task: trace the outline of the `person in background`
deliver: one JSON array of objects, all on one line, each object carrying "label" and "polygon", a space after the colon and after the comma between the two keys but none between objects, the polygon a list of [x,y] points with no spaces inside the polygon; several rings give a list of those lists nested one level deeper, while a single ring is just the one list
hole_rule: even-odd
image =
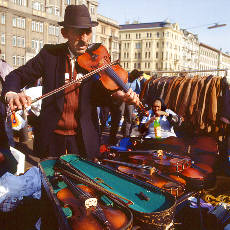
[{"label": "person in background", "polygon": [[[124,116],[124,120],[122,126],[122,131],[123,137],[129,137],[132,129],[134,109],[135,108],[134,105],[126,104],[128,103],[123,102],[121,106],[122,115]],[[143,71],[139,71],[136,69],[135,69],[129,73],[129,77],[127,85],[130,88],[138,95],[140,94],[142,86],[140,81],[143,77]]]},{"label": "person in background", "polygon": [[159,119],[160,127],[161,138],[166,138],[171,136],[176,137],[176,134],[174,130],[174,126],[180,126],[182,123],[182,118],[176,114],[176,113],[171,110],[166,108],[166,106],[161,98],[155,98],[152,104],[152,108],[149,112],[149,116],[147,118],[145,115],[141,121],[140,128],[141,133],[143,133],[145,138],[155,138],[154,122]]},{"label": "person in background", "polygon": [[[102,131],[103,131],[107,120],[110,113],[111,119],[111,124],[109,138],[109,145],[116,145],[118,140],[117,141],[117,136],[120,125],[122,126],[122,132],[124,137],[126,137],[130,135],[132,123],[133,121],[133,111],[135,106],[131,104],[128,104],[119,100],[113,100],[113,102],[107,107],[101,108],[102,116]],[[127,86],[131,89],[132,89],[138,96],[141,90],[141,84],[138,78],[142,76],[143,72],[136,69],[133,70],[133,71],[129,73]],[[124,115],[124,119],[122,124],[121,125],[121,120]]]},{"label": "person in background", "polygon": [[[64,90],[43,100],[40,115],[40,137],[38,153],[40,158],[51,156],[59,156],[67,153],[80,155],[89,160],[97,161],[97,158],[101,156],[99,150],[100,144],[98,118],[97,113],[97,107],[109,105],[115,99],[139,105],[139,98],[131,89],[126,93],[120,90],[115,91],[107,90],[98,79],[98,76],[94,76],[78,84],[72,85]],[[68,5],[65,10],[64,21],[58,23],[62,27],[61,32],[63,36],[67,41],[66,43],[54,45],[45,45],[38,54],[24,65],[13,71],[6,77],[5,86],[3,89],[3,94],[12,111],[26,107],[31,104],[31,98],[25,95],[20,89],[30,82],[34,82],[42,76],[43,94],[50,92],[63,85],[70,82],[87,73],[88,71],[81,67],[77,61],[78,56],[82,55],[87,52],[89,53],[101,45],[95,44],[90,45],[92,36],[92,27],[98,26],[98,22],[92,21],[88,9],[85,5]]]}]

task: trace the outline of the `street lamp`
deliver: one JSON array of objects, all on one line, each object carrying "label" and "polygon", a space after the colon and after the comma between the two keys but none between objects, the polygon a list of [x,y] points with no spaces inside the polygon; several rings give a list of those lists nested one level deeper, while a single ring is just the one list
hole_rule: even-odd
[{"label": "street lamp", "polygon": [[208,29],[218,28],[219,27],[223,27],[227,25],[228,24],[221,24],[215,23],[215,25],[211,26],[208,27]]}]

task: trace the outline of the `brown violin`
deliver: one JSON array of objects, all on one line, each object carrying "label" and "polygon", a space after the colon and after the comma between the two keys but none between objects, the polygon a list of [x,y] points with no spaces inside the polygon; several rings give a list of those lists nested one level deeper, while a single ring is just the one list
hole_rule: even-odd
[{"label": "brown violin", "polygon": [[68,187],[61,190],[57,193],[57,197],[64,205],[64,207],[70,207],[73,213],[69,220],[71,226],[73,230],[100,230],[107,229],[116,230],[120,229],[126,225],[128,221],[126,215],[120,210],[116,208],[106,206],[99,204],[97,198],[95,198],[93,191],[88,187],[84,185],[75,185],[68,179],[64,175],[58,174],[58,178],[62,180],[66,183]]},{"label": "brown violin", "polygon": [[[77,59],[78,64],[84,69],[90,72],[91,71],[95,71],[95,70],[111,63],[110,56],[107,50],[103,45],[99,44],[94,44],[91,48],[87,50],[87,52],[79,56]],[[110,90],[116,90],[120,87],[125,91],[123,92],[128,92],[129,89],[126,83],[128,82],[128,72],[123,69],[120,65],[117,64],[109,66],[100,72],[99,71],[100,79],[105,88],[109,89]],[[138,107],[142,113],[143,113],[148,116],[148,112],[145,108],[141,102],[140,103]]]},{"label": "brown violin", "polygon": [[186,169],[182,172],[180,173],[183,175],[187,177],[195,179],[204,180],[208,175],[213,173],[213,169],[208,165],[203,163],[199,163],[195,164],[196,163],[191,163],[191,167]]},{"label": "brown violin", "polygon": [[178,176],[174,175],[166,175],[155,168],[150,166],[144,165],[139,165],[118,161],[103,159],[102,161],[103,163],[107,163],[119,165],[118,170],[122,172],[132,176],[138,179],[140,179],[152,184],[155,186],[166,190],[176,197],[182,195],[185,189],[186,181]]},{"label": "brown violin", "polygon": [[186,183],[185,180],[177,176],[173,175],[165,176],[165,177],[160,174],[155,174],[149,175],[144,173],[139,170],[136,170],[126,166],[119,166],[118,169],[120,171],[127,174],[132,176],[137,179],[143,180],[155,186],[163,189],[175,196],[177,197],[183,194],[185,190],[185,188],[184,188]]},{"label": "brown violin", "polygon": [[152,152],[151,154],[143,155],[131,155],[127,158],[129,158],[131,162],[138,164],[150,164],[158,168],[159,168],[160,171],[169,173],[176,172],[181,172],[185,169],[190,167],[191,163],[191,161],[190,157],[176,155],[159,150],[159,151]]}]

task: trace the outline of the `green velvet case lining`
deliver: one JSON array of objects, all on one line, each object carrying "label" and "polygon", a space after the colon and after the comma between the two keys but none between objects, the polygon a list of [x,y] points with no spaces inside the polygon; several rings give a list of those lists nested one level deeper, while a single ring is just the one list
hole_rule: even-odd
[{"label": "green velvet case lining", "polygon": [[[163,211],[169,208],[173,205],[175,201],[166,193],[156,187],[152,186],[149,190],[149,188],[138,183],[130,178],[127,181],[127,177],[117,173],[113,171],[96,164],[87,161],[75,155],[69,154],[71,155],[63,155],[61,158],[69,163],[92,179],[96,181],[96,177],[103,179],[104,183],[99,183],[102,187],[127,199],[132,201],[134,203],[128,207],[139,212],[146,213],[150,213]],[[53,167],[56,161],[57,160],[45,160],[40,163],[46,175],[51,183],[54,173]],[[56,185],[52,184],[54,192],[56,193],[60,190],[66,187],[65,182],[59,182]],[[140,199],[136,194],[142,193],[147,196],[150,200],[144,200]],[[112,189],[107,186],[108,184]]]}]

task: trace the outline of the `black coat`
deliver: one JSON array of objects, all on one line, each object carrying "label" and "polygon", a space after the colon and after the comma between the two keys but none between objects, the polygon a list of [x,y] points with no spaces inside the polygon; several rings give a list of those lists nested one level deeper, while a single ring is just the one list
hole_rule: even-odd
[{"label": "black coat", "polygon": [[[13,71],[6,77],[5,85],[3,89],[3,97],[7,91],[19,92],[21,88],[30,83],[35,82],[38,78],[42,77],[43,90],[43,94],[47,93],[63,85],[65,81],[64,76],[66,68],[66,59],[69,51],[66,42],[65,44],[53,45],[45,45],[38,54],[24,65]],[[109,91],[107,91],[95,77],[91,77],[91,78],[83,82],[80,87],[79,99],[78,114],[75,114],[78,124],[78,128],[77,132],[80,137],[82,146],[81,147],[81,151],[90,159],[98,156],[99,152],[99,145],[98,120],[96,106],[105,105],[110,103]],[[46,157],[47,147],[49,143],[50,135],[56,127],[57,123],[61,116],[64,104],[64,94],[62,90],[60,92],[48,97],[43,100],[40,118],[40,136],[39,147],[40,157]],[[86,71],[78,66],[76,71],[79,72],[86,73]]]}]

